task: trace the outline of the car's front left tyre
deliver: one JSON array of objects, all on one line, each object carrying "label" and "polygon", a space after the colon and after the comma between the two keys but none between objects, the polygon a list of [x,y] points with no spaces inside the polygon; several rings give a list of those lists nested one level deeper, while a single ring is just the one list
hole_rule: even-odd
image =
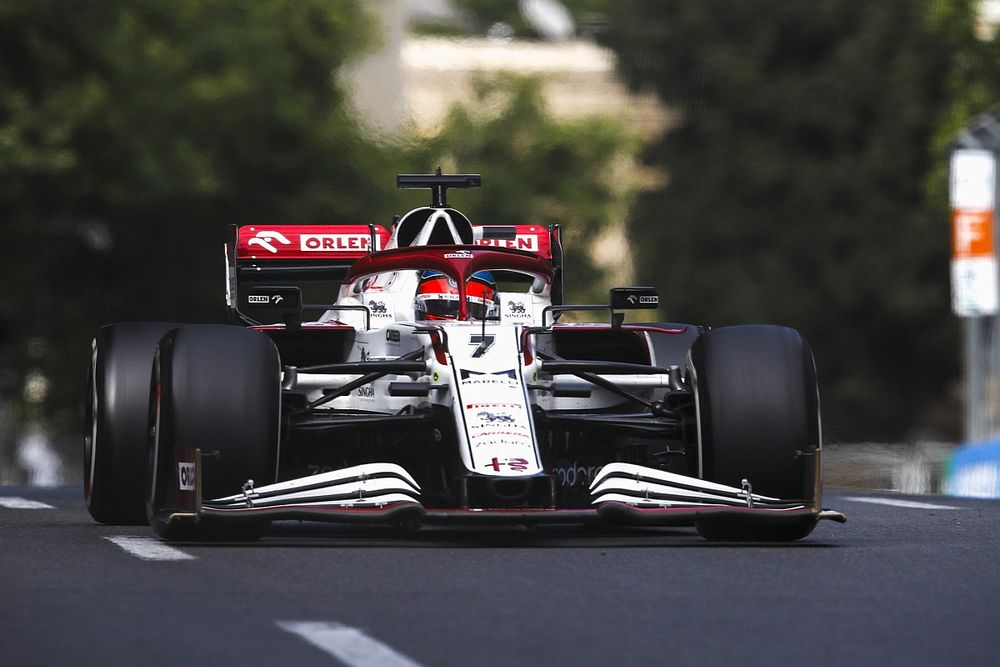
[{"label": "car's front left tyre", "polygon": [[[707,480],[739,488],[745,479],[754,493],[813,506],[819,499],[818,463],[821,445],[819,405],[815,365],[810,347],[798,331],[785,327],[765,325],[729,326],[704,332],[690,349],[689,370],[696,398],[701,476]],[[789,541],[808,536],[817,521],[811,514],[798,521],[756,521],[739,518],[698,521],[697,528],[706,539]]]}]

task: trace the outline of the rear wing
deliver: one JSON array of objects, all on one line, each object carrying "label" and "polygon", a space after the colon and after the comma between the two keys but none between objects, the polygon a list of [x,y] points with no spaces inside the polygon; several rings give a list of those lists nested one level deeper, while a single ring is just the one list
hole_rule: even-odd
[{"label": "rear wing", "polygon": [[[232,226],[226,246],[226,299],[231,317],[252,324],[279,320],[300,321],[300,310],[320,308],[337,292],[354,261],[393,246],[401,241],[405,244],[454,243],[517,249],[534,253],[553,264],[552,305],[563,304],[563,255],[560,226],[518,225],[472,225],[463,214],[447,207],[447,189],[452,188],[477,188],[482,184],[479,174],[442,174],[439,167],[436,174],[402,174],[397,176],[397,186],[406,189],[431,189],[431,206],[413,210],[405,216],[396,216],[392,231],[378,225],[302,225]],[[418,230],[398,238],[409,217]],[[445,218],[442,240],[435,237],[439,219]],[[308,286],[314,286],[312,304],[303,304],[303,298],[309,299]],[[450,215],[458,218],[460,230],[455,227]]]},{"label": "rear wing", "polygon": [[[279,294],[285,298],[306,289],[305,297],[329,305],[354,262],[370,253],[385,249],[392,233],[381,225],[365,225],[307,225],[231,226],[226,247],[226,302],[232,319],[257,324],[280,321],[290,314],[269,301]],[[551,295],[553,305],[563,304],[563,257],[560,226],[524,225],[473,225],[473,245],[516,249],[534,253],[551,262],[554,268]],[[294,310],[301,309],[303,296],[295,296],[283,304]]]}]

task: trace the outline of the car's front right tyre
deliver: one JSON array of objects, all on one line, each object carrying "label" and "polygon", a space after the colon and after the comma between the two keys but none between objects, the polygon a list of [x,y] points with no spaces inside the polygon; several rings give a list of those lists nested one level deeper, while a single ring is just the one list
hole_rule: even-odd
[{"label": "car's front right tyre", "polygon": [[276,481],[281,393],[279,355],[271,339],[261,332],[225,325],[190,325],[173,330],[162,338],[156,350],[149,406],[149,453],[147,479],[147,513],[149,522],[161,537],[172,540],[207,539],[255,539],[266,526],[266,522],[245,522],[222,525],[205,520],[192,525],[169,520],[170,508],[175,504],[178,485],[175,450],[201,450],[201,496],[206,499],[239,493],[249,479],[259,486]]}]

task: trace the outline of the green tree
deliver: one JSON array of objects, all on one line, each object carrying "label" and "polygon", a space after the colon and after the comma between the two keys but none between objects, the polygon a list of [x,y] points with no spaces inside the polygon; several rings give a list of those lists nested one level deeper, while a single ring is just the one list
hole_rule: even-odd
[{"label": "green tree", "polygon": [[666,170],[667,186],[640,199],[630,225],[642,276],[660,286],[670,317],[717,325],[765,321],[798,326],[813,343],[820,374],[826,430],[833,438],[901,438],[913,428],[936,428],[938,434],[957,435],[958,414],[947,415],[942,426],[935,411],[957,379],[959,343],[948,304],[948,229],[940,183],[944,126],[955,129],[955,74],[977,85],[976,103],[996,95],[997,61],[980,54],[969,64],[974,4],[968,1],[895,0],[873,3],[856,0],[678,0],[666,3],[632,0],[609,4],[611,29],[607,37],[632,85],[651,88],[684,116],[680,125],[647,149],[645,160]]},{"label": "green tree", "polygon": [[361,134],[335,73],[373,39],[373,25],[359,2],[214,0],[63,2],[52,0],[13,0],[0,4],[0,197],[4,234],[0,317],[14,324],[3,353],[6,397],[18,400],[27,377],[49,381],[47,394],[34,382],[34,409],[48,421],[63,415],[76,428],[76,408],[82,398],[92,332],[106,322],[133,319],[201,321],[222,319],[222,246],[228,224],[365,222],[391,185],[392,169],[385,150]]}]

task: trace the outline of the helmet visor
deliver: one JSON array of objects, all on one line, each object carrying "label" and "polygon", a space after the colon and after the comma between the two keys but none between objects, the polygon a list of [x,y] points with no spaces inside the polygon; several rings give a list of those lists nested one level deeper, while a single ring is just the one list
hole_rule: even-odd
[{"label": "helmet visor", "polygon": [[493,300],[479,297],[467,296],[468,310],[470,319],[483,320],[496,316],[496,309]]},{"label": "helmet visor", "polygon": [[453,294],[419,294],[416,299],[416,314],[418,318],[425,319],[429,318],[452,319],[457,319],[459,312],[459,299],[457,295]]}]

